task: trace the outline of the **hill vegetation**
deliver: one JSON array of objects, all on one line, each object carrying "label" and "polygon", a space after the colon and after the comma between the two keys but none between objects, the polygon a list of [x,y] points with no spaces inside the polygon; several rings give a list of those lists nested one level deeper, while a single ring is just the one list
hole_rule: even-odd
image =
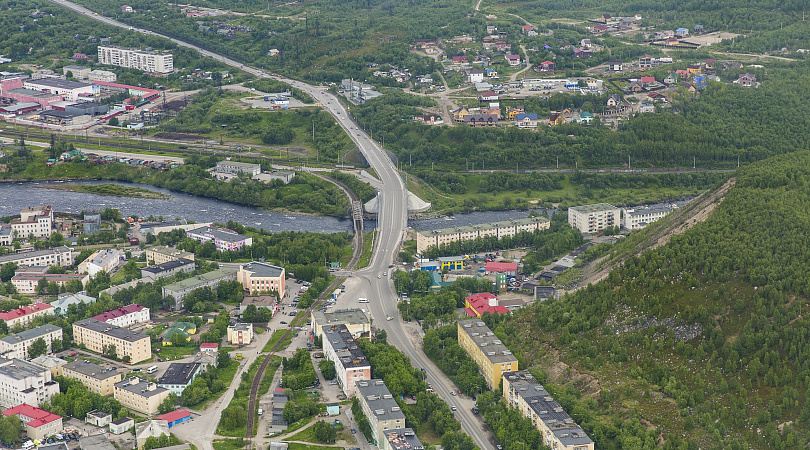
[{"label": "hill vegetation", "polygon": [[[548,374],[552,384],[564,384],[572,393],[569,411],[601,448],[626,447],[639,437],[621,433],[622,425],[641,420],[667,440],[667,446],[742,448],[743,442],[754,448],[794,448],[808,442],[810,421],[810,322],[807,318],[810,257],[804,241],[810,232],[810,219],[804,207],[810,199],[810,152],[802,151],[762,161],[740,170],[725,199],[707,220],[672,238],[667,245],[630,258],[606,280],[558,300],[542,302],[511,317],[486,317],[491,327],[523,358]],[[641,233],[656,233],[655,224]]]}]

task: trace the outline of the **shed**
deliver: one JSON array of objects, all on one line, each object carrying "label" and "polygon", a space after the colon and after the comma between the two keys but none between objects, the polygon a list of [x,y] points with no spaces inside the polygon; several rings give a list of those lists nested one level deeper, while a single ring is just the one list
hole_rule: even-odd
[{"label": "shed", "polygon": [[170,428],[183,422],[191,420],[192,417],[190,412],[185,410],[179,409],[174,411],[161,415],[156,418],[159,420],[165,420]]},{"label": "shed", "polygon": [[339,414],[340,412],[339,404],[337,403],[327,403],[326,406],[326,411],[329,416],[334,416]]}]

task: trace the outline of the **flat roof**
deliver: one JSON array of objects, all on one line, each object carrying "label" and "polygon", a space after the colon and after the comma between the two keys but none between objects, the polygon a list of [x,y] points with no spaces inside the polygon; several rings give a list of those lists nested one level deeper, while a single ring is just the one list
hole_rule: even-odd
[{"label": "flat roof", "polygon": [[261,277],[280,277],[284,272],[284,268],[276,266],[261,262],[254,261],[243,265],[242,268],[247,271],[253,272],[256,276]]},{"label": "flat roof", "polygon": [[94,319],[90,318],[75,322],[73,326],[77,326],[130,342],[135,342],[144,339],[150,339],[147,335]]},{"label": "flat roof", "polygon": [[226,268],[221,268],[219,269],[179,281],[164,287],[165,289],[174,291],[189,288],[200,284],[209,282],[216,279],[235,274],[238,269]]},{"label": "flat roof", "polygon": [[28,377],[38,376],[44,372],[48,371],[48,369],[20,359],[8,359],[0,363],[0,374],[15,380],[22,380]]},{"label": "flat roof", "polygon": [[190,383],[193,377],[197,372],[202,364],[198,363],[171,363],[163,374],[158,380],[158,385],[186,385]]},{"label": "flat roof", "polygon": [[549,222],[549,219],[542,217],[533,217],[531,218],[517,219],[506,221],[479,224],[467,226],[446,228],[435,230],[422,230],[418,232],[424,236],[444,235],[479,231],[487,231],[500,228],[504,228],[531,224],[534,223],[542,223]]},{"label": "flat roof", "polygon": [[158,274],[169,271],[188,265],[195,265],[194,261],[184,258],[178,258],[178,259],[169,261],[164,263],[146,267],[141,268],[141,271],[149,272],[154,274]]},{"label": "flat roof", "polygon": [[248,239],[247,236],[234,232],[208,226],[202,226],[198,228],[189,230],[188,229],[187,234],[193,234],[208,237],[227,242],[236,242]]},{"label": "flat roof", "polygon": [[103,367],[95,364],[87,360],[82,360],[78,359],[63,366],[63,370],[70,370],[92,378],[98,380],[104,380],[122,374],[114,367]]},{"label": "flat roof", "polygon": [[131,377],[115,384],[116,388],[122,389],[144,397],[149,397],[161,394],[168,391],[168,390],[153,383],[142,380],[136,377]]},{"label": "flat roof", "polygon": [[357,381],[356,386],[358,394],[368,405],[373,414],[373,418],[368,419],[376,422],[390,420],[402,419],[404,424],[405,417],[403,413],[382,379],[374,379],[369,380]]},{"label": "flat roof", "polygon": [[52,109],[54,110],[48,110],[40,112],[40,116],[49,116],[61,118],[73,118],[78,116],[81,114],[76,114],[65,111],[58,110]]},{"label": "flat roof", "polygon": [[504,373],[503,376],[507,379],[517,395],[524,399],[529,406],[534,412],[565,446],[588,444],[593,442],[587,435],[564,410],[560,404],[556,402],[546,389],[526,370]]},{"label": "flat roof", "polygon": [[72,249],[65,246],[60,246],[62,247],[52,248],[53,249],[16,253],[0,256],[0,264],[16,261],[21,259],[25,259],[35,257],[39,257],[51,255],[55,254],[59,254],[72,251]]},{"label": "flat roof", "polygon": [[97,434],[97,435],[82,437],[79,440],[79,445],[82,450],[113,450],[117,448],[112,445],[108,439],[105,434]]},{"label": "flat roof", "polygon": [[3,106],[2,109],[10,112],[28,108],[36,107],[40,107],[39,103],[31,102],[19,102],[13,105]]},{"label": "flat roof", "polygon": [[458,321],[458,325],[470,338],[475,344],[487,357],[490,362],[495,363],[517,362],[516,357],[511,352],[500,340],[486,325],[480,318],[470,319]]},{"label": "flat roof", "polygon": [[[185,257],[193,255],[192,253],[182,250],[165,246],[155,246],[157,247],[148,248],[147,251],[151,251],[162,255],[190,259]],[[157,226],[163,226],[161,225],[152,225],[153,228]]]},{"label": "flat roof", "polygon": [[342,309],[330,312],[313,311],[312,315],[316,322],[325,326],[333,324],[348,324],[352,325],[357,324],[370,324],[371,321],[366,312],[360,309]]},{"label": "flat roof", "polygon": [[11,89],[4,92],[30,96],[38,98],[49,98],[58,97],[58,95],[56,94],[43,92],[25,88],[14,88],[16,89]]},{"label": "flat roof", "polygon": [[605,203],[600,203],[596,204],[577,206],[570,207],[569,209],[579,212],[584,213],[600,212],[602,211],[617,210],[618,208],[612,205]]},{"label": "flat roof", "polygon": [[91,87],[93,84],[60,79],[58,78],[41,78],[43,79],[32,80],[28,80],[24,82],[34,85],[50,87],[64,89],[76,89],[80,88]]},{"label": "flat roof", "polygon": [[247,163],[236,161],[231,161],[227,160],[225,161],[220,161],[216,164],[219,165],[229,165],[237,167],[250,168],[254,168],[259,167],[260,169],[261,165],[259,164],[251,163]]},{"label": "flat roof", "polygon": [[653,214],[670,212],[674,209],[670,206],[657,206],[653,207],[639,208],[634,208],[626,209],[625,213],[631,216],[636,216],[646,214]]},{"label": "flat roof", "polygon": [[425,448],[418,438],[412,428],[398,428],[400,429],[387,430],[383,433],[391,448],[394,450],[421,450]]},{"label": "flat roof", "polygon": [[323,328],[323,340],[328,340],[335,352],[339,360],[334,362],[341,364],[345,368],[371,367],[362,351],[358,347],[355,340],[344,323]]},{"label": "flat roof", "polygon": [[4,337],[0,341],[6,342],[7,344],[14,345],[25,341],[32,340],[57,331],[61,331],[60,327],[50,324],[46,324],[41,326]]}]

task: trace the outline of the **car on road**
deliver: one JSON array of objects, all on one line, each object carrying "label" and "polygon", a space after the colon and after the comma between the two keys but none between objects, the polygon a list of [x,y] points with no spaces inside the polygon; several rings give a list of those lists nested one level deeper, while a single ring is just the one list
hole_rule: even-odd
[{"label": "car on road", "polygon": [[282,321],[279,323],[284,324],[286,325],[288,323],[286,321]]},{"label": "car on road", "polygon": [[356,429],[354,428],[352,428],[351,431],[352,434],[356,434]]},{"label": "car on road", "polygon": [[387,271],[385,272],[383,272],[383,276],[387,276]]},{"label": "car on road", "polygon": [[329,385],[336,385],[339,383],[336,381],[330,381]]},{"label": "car on road", "polygon": [[381,275],[378,275],[377,278],[380,279],[381,277]]},{"label": "car on road", "polygon": [[451,408],[452,411],[456,411],[457,409],[458,408],[454,405],[452,405]]},{"label": "car on road", "polygon": [[386,319],[389,321],[393,319],[393,317],[389,315]]},{"label": "car on road", "polygon": [[262,415],[263,413],[263,409],[261,408],[259,408],[257,412],[259,414],[257,415]]}]

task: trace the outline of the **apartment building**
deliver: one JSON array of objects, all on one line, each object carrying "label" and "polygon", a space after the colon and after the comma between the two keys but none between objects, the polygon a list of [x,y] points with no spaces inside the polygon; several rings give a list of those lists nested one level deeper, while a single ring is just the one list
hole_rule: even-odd
[{"label": "apartment building", "polygon": [[380,443],[380,450],[424,450],[424,447],[416,435],[413,429],[409,428],[402,428],[398,429],[390,430],[384,432],[382,441]]},{"label": "apartment building", "polygon": [[161,387],[167,389],[172,393],[181,396],[185,388],[189,386],[192,382],[203,370],[203,364],[194,362],[192,363],[172,363],[158,380],[157,384]]},{"label": "apartment building", "polygon": [[353,338],[357,339],[370,336],[371,319],[365,311],[361,309],[343,309],[330,312],[322,312],[314,309],[311,313],[311,318],[312,334],[317,337],[322,336],[324,327],[329,327],[337,325],[344,325],[352,336]]},{"label": "apartment building", "polygon": [[24,328],[27,328],[33,319],[40,316],[51,314],[53,314],[53,306],[40,302],[25,306],[9,311],[4,311],[0,312],[0,320],[5,321],[9,329],[13,328],[18,325]]},{"label": "apartment building", "polygon": [[17,271],[11,280],[12,285],[16,288],[18,293],[25,295],[35,295],[39,286],[39,282],[44,279],[48,283],[54,282],[57,286],[62,287],[73,281],[80,281],[83,288],[89,280],[90,276],[85,274],[51,274],[47,273],[49,268],[44,266],[36,266],[34,267],[26,267]]},{"label": "apartment building", "polygon": [[105,346],[114,345],[119,359],[128,356],[132,364],[149,359],[152,355],[149,336],[90,318],[75,322],[73,326],[74,341],[76,345],[83,344],[90,350],[102,354]]},{"label": "apartment building", "polygon": [[259,175],[261,172],[261,166],[258,164],[253,164],[226,160],[218,162],[215,171],[219,173],[226,173],[236,175],[240,173],[245,173],[251,176]]},{"label": "apartment building", "polygon": [[103,249],[95,252],[79,264],[78,269],[78,273],[87,273],[92,277],[101,272],[111,273],[113,271],[121,264],[121,262],[126,260],[125,254],[123,251],[116,249]]},{"label": "apartment building", "polygon": [[587,435],[552,397],[546,389],[526,370],[503,374],[503,395],[509,407],[518,409],[525,417],[529,418],[542,435],[543,444],[553,449],[566,450],[594,450],[594,443]]},{"label": "apartment building", "polygon": [[52,380],[52,375],[49,369],[34,364],[20,359],[0,359],[0,407],[9,408],[24,403],[37,406],[41,403],[49,400],[51,396],[59,392],[59,384]]},{"label": "apartment building", "polygon": [[459,344],[477,364],[490,389],[497,389],[503,373],[518,371],[518,360],[511,352],[479,318],[472,319],[462,320],[457,323]]},{"label": "apartment building", "polygon": [[150,309],[137,304],[131,304],[126,306],[122,306],[112,310],[110,310],[91,318],[95,320],[119,327],[127,327],[134,324],[146,322],[150,321]]},{"label": "apartment building", "polygon": [[64,267],[71,266],[74,264],[76,254],[74,253],[73,249],[65,246],[45,250],[23,252],[0,256],[0,267],[8,263],[15,263],[19,266],[49,266],[56,265]]},{"label": "apartment building", "polygon": [[252,237],[245,236],[227,229],[206,226],[193,229],[187,231],[187,236],[200,242],[204,243],[209,242],[213,242],[218,250],[222,251],[237,250],[243,247],[252,245]]},{"label": "apartment building", "polygon": [[32,235],[37,238],[49,238],[53,231],[54,217],[52,208],[48,205],[26,208],[21,210],[20,219],[11,221],[10,226],[17,237],[23,238],[27,238]]},{"label": "apartment building", "polygon": [[194,261],[195,255],[192,253],[177,249],[164,246],[157,246],[145,250],[146,254],[146,259],[149,264],[157,265],[182,259]]},{"label": "apartment building", "polygon": [[531,218],[521,219],[469,226],[448,228],[436,230],[417,231],[417,252],[422,253],[426,249],[433,246],[438,246],[458,241],[467,241],[492,236],[499,238],[506,236],[513,236],[522,231],[531,232],[550,228],[550,221],[544,217],[533,217]]},{"label": "apartment building", "polygon": [[248,345],[253,339],[253,327],[252,323],[239,323],[228,326],[227,331],[227,341],[233,345]]},{"label": "apartment building", "polygon": [[333,325],[323,328],[323,353],[327,359],[334,362],[338,381],[346,397],[352,397],[356,391],[356,382],[371,379],[371,366],[357,345],[354,338],[345,325],[339,325]]},{"label": "apartment building", "polygon": [[173,283],[162,288],[162,292],[163,298],[171,296],[176,300],[175,310],[183,309],[183,299],[187,294],[196,289],[204,287],[209,287],[215,291],[221,281],[226,281],[235,280],[237,276],[238,270],[230,268],[221,268],[216,270],[202,274]]},{"label": "apartment building", "polygon": [[99,366],[87,360],[75,360],[63,366],[62,369],[64,377],[80,380],[90,391],[106,396],[114,393],[114,385],[122,380],[124,374],[115,367],[105,367]]},{"label": "apartment building", "polygon": [[285,268],[276,266],[265,263],[256,261],[240,266],[237,276],[237,280],[242,284],[243,288],[247,290],[254,295],[260,292],[268,292],[275,291],[283,296],[285,292]]},{"label": "apartment building", "polygon": [[145,280],[155,281],[161,278],[171,276],[180,273],[189,273],[195,271],[195,261],[183,258],[175,260],[141,268],[141,278]]},{"label": "apartment building", "polygon": [[30,362],[46,369],[50,370],[52,377],[58,376],[62,376],[62,367],[68,362],[64,359],[49,355],[41,355],[29,361]]},{"label": "apartment building", "polygon": [[618,208],[612,205],[605,203],[571,207],[568,210],[568,221],[569,225],[583,233],[597,233],[602,231],[606,228],[620,225],[620,212]]},{"label": "apartment building", "polygon": [[15,415],[23,422],[28,438],[32,440],[37,440],[41,441],[49,437],[59,433],[63,430],[62,417],[36,407],[24,403],[15,406],[2,412],[3,416],[8,416]]},{"label": "apartment building", "polygon": [[641,229],[654,222],[664,217],[674,210],[673,206],[668,205],[654,207],[626,208],[622,209],[622,227],[628,230],[632,230]]},{"label": "apartment building", "polygon": [[158,411],[158,407],[162,401],[170,395],[170,391],[151,382],[144,381],[136,377],[131,377],[114,384],[114,398],[120,402],[124,406],[137,411],[147,414],[154,414]]},{"label": "apartment building", "polygon": [[371,380],[361,381],[357,382],[357,394],[362,410],[368,421],[375,441],[379,443],[384,436],[386,431],[405,428],[405,417],[403,413],[382,379],[372,379]]},{"label": "apartment building", "polygon": [[173,54],[166,52],[146,51],[135,49],[110,46],[98,46],[98,62],[101,64],[135,69],[151,73],[169,73],[173,72]]},{"label": "apartment building", "polygon": [[41,326],[18,333],[7,336],[0,339],[0,356],[9,359],[28,359],[28,349],[35,341],[41,338],[46,343],[47,349],[46,353],[51,352],[52,346],[52,342],[57,339],[61,340],[63,336],[63,331],[60,327],[50,324],[46,324]]},{"label": "apartment building", "polygon": [[86,291],[82,291],[77,293],[65,294],[59,296],[57,300],[51,303],[54,308],[54,312],[58,315],[63,316],[67,315],[69,307],[72,305],[88,304],[94,303],[98,299],[86,295]]}]

